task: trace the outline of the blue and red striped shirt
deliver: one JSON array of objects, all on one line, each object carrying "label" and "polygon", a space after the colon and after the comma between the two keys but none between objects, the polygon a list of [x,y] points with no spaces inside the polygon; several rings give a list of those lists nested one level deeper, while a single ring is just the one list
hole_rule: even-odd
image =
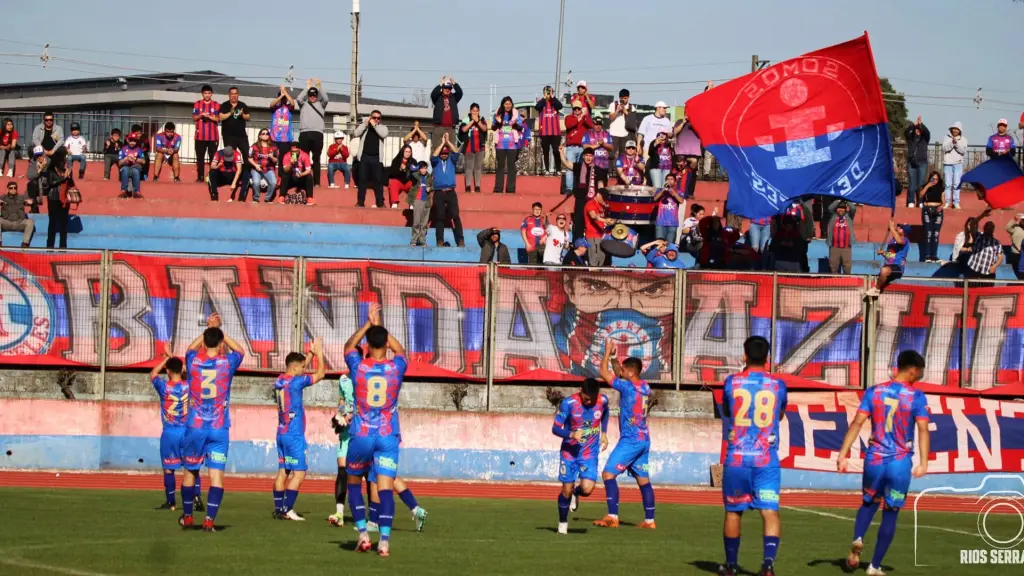
[{"label": "blue and red striped shirt", "polygon": [[555,100],[542,99],[538,102],[539,122],[539,136],[557,136],[561,135],[561,113],[554,105]]},{"label": "blue and red striped shirt", "polygon": [[849,219],[846,215],[840,216],[836,215],[833,219],[832,226],[832,247],[839,248],[851,248],[851,232]]},{"label": "blue and red striped shirt", "polygon": [[179,134],[175,133],[169,136],[164,132],[156,134],[155,141],[155,146],[158,150],[167,149],[178,151],[181,145],[181,137]]},{"label": "blue and red striped shirt", "polygon": [[[196,133],[195,140],[200,141],[211,141],[216,142],[220,140],[219,136],[218,123],[206,118],[200,118],[195,121],[196,127]],[[193,110],[193,115],[205,114],[218,115],[220,111],[220,104],[212,99],[210,101],[200,100],[195,102]]]},{"label": "blue and red striped shirt", "polygon": [[804,220],[805,215],[804,214],[803,206],[800,204],[791,205],[786,211],[785,214],[793,217],[800,221]]},{"label": "blue and red striped shirt", "polygon": [[464,134],[463,139],[465,143],[463,152],[469,154],[483,151],[486,143],[486,132],[481,130],[478,125],[468,118],[462,123],[469,124],[469,128]]}]

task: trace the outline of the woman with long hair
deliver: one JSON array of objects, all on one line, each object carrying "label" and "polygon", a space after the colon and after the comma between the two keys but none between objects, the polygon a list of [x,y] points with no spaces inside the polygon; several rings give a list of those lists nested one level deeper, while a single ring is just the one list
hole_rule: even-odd
[{"label": "woman with long hair", "polygon": [[13,121],[9,118],[4,118],[0,124],[0,176],[6,175],[6,177],[11,178],[15,177],[16,159],[16,153],[18,141],[18,133],[14,126]]},{"label": "woman with long hair", "polygon": [[517,109],[515,109],[511,97],[505,95],[493,117],[492,128],[495,132],[496,175],[493,193],[515,193],[517,169],[516,162],[522,138],[523,128],[523,122]]},{"label": "woman with long hair", "polygon": [[264,128],[259,131],[257,142],[252,145],[248,157],[251,168],[250,175],[253,192],[253,203],[259,203],[265,185],[264,202],[270,202],[274,199],[277,182],[278,149],[275,143],[271,141],[269,129]]},{"label": "woman with long hair", "polygon": [[74,185],[71,175],[71,171],[67,164],[67,148],[60,147],[50,158],[49,163],[40,176],[40,192],[46,199],[49,223],[47,234],[47,248],[54,248],[57,235],[60,235],[59,248],[67,248],[67,239],[70,204],[67,193]]},{"label": "woman with long hair", "polygon": [[939,236],[943,221],[943,201],[944,185],[942,177],[938,171],[933,171],[917,194],[917,200],[920,204],[922,212],[922,222],[925,233],[925,239],[922,256],[925,262],[939,262],[938,254]]},{"label": "woman with long hair", "polygon": [[482,171],[487,139],[488,126],[486,120],[481,117],[479,104],[473,102],[469,109],[469,114],[462,122],[459,128],[460,139],[465,160],[465,193],[481,193]]},{"label": "woman with long hair", "polygon": [[410,177],[410,173],[415,170],[418,165],[413,157],[412,151],[412,147],[407,144],[405,144],[393,160],[390,166],[388,176],[389,180],[388,183],[389,203],[392,208],[399,208],[399,198],[401,193],[409,194],[412,184],[412,180]]},{"label": "woman with long hair", "polygon": [[955,236],[951,258],[960,268],[965,276],[968,270],[967,263],[973,253],[974,241],[978,234],[978,218],[974,217],[970,217],[965,221],[963,230]]}]

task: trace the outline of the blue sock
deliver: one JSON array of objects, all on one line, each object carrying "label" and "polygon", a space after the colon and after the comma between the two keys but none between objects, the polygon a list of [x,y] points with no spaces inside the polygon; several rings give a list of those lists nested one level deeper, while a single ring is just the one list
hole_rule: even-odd
[{"label": "blue sock", "polygon": [[208,496],[208,500],[206,506],[206,517],[211,520],[215,520],[217,514],[224,494],[224,488],[214,486],[209,489]]},{"label": "blue sock", "polygon": [[726,561],[726,566],[736,566],[738,563],[738,554],[740,546],[740,537],[731,538],[729,537],[724,537],[724,542]]},{"label": "blue sock", "polygon": [[642,498],[643,508],[644,506],[645,521],[654,521],[655,517],[655,497],[653,487],[649,482],[647,484],[639,486]]},{"label": "blue sock", "polygon": [[570,508],[571,498],[566,498],[563,494],[559,493],[557,501],[558,502],[559,520],[560,523],[566,523],[568,519],[569,510]]},{"label": "blue sock", "polygon": [[202,493],[201,478],[201,474],[196,474],[193,495],[193,501],[196,496],[200,496]]},{"label": "blue sock", "polygon": [[273,489],[274,507],[274,511],[279,511],[284,510],[284,491],[274,490]]},{"label": "blue sock", "polygon": [[348,494],[349,504],[353,519],[360,533],[365,533],[366,529],[366,513],[365,502],[363,497],[361,485],[349,483],[348,486]]},{"label": "blue sock", "polygon": [[174,506],[176,503],[176,490],[177,490],[174,472],[164,472],[164,476],[163,476],[166,499],[167,504]]},{"label": "blue sock", "polygon": [[185,486],[183,482],[181,489],[184,516],[193,516],[194,498],[194,487]]},{"label": "blue sock", "polygon": [[418,503],[414,495],[410,489],[406,489],[406,490],[398,493],[401,500],[410,510],[414,510],[418,507]]},{"label": "blue sock", "polygon": [[882,561],[895,535],[898,510],[883,510],[881,524],[878,531],[877,540],[872,560],[872,565],[880,569]]},{"label": "blue sock", "polygon": [[[369,512],[369,521],[375,524],[379,525],[379,521],[380,503],[376,503],[371,500],[368,504]],[[379,496],[380,491],[378,491]]]},{"label": "blue sock", "polygon": [[763,536],[763,566],[769,566],[774,563],[777,553],[780,540],[780,537],[776,536]]},{"label": "blue sock", "polygon": [[296,501],[299,493],[298,490],[286,490],[285,492],[284,503],[283,503],[285,511],[293,510]]},{"label": "blue sock", "polygon": [[875,514],[879,506],[879,502],[873,502],[869,504],[862,504],[857,513],[855,523],[853,541],[864,538],[869,528]]},{"label": "blue sock", "polygon": [[604,480],[604,484],[605,488],[608,511],[609,515],[617,516],[619,509],[619,489],[616,478],[608,480]]},{"label": "blue sock", "polygon": [[385,542],[389,540],[395,509],[394,494],[392,490],[379,490],[378,492],[380,501],[379,506],[379,524],[380,540]]}]

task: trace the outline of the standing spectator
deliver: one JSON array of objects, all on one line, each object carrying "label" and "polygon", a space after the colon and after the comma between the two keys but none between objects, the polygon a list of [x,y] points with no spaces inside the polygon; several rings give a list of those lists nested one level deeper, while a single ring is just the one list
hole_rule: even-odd
[{"label": "standing spectator", "polygon": [[[121,198],[130,198],[132,194],[136,198],[142,198],[140,191],[143,164],[145,153],[139,143],[140,135],[132,131],[127,138],[127,144],[120,150],[118,163],[120,175]],[[129,194],[129,184],[131,184],[131,194]]]},{"label": "standing spectator", "polygon": [[195,150],[197,162],[197,182],[203,182],[205,178],[205,163],[208,158],[211,163],[218,148],[220,140],[219,129],[221,105],[212,99],[214,89],[209,85],[204,85],[201,89],[202,98],[196,101],[193,108],[193,119],[195,123]]},{"label": "standing spectator", "polygon": [[615,223],[605,216],[607,205],[607,189],[601,189],[585,206],[585,237],[590,246],[589,256],[590,266],[601,267],[609,265],[612,258],[604,252],[601,242],[607,228]]},{"label": "standing spectator", "polygon": [[575,236],[579,237],[585,230],[586,205],[597,195],[599,190],[607,187],[608,171],[597,166],[594,149],[588,147],[583,150],[581,161],[573,162],[568,160],[565,153],[566,149],[564,145],[560,147],[561,162],[573,177],[576,187],[570,191],[574,197],[574,205],[572,225]]},{"label": "standing spectator", "polygon": [[694,195],[697,179],[697,158],[676,155],[675,160],[675,165],[672,170],[672,174],[675,176],[676,190],[684,200],[692,198]]},{"label": "standing spectator", "polygon": [[441,142],[442,134],[447,134],[449,142],[455,142],[455,126],[459,119],[458,108],[458,102],[462,99],[463,91],[454,78],[443,76],[438,85],[434,87],[431,93],[431,101],[433,105],[433,113],[432,118],[434,126],[432,132],[432,142]]},{"label": "standing spectator", "polygon": [[997,270],[1003,259],[1003,252],[1002,247],[998,240],[994,237],[995,225],[991,220],[984,223],[983,234],[976,235],[972,254],[968,260],[969,278],[986,279],[995,279]]},{"label": "standing spectator", "polygon": [[54,151],[47,165],[39,179],[40,193],[46,198],[48,219],[47,248],[54,248],[59,234],[59,248],[66,249],[70,203],[68,193],[73,184],[70,173],[66,166],[66,149],[58,147]]},{"label": "standing spectator", "polygon": [[925,233],[925,240],[923,248],[923,258],[925,262],[939,262],[938,256],[939,236],[944,217],[943,200],[944,185],[939,172],[933,171],[918,193],[917,200],[922,210],[922,222]]},{"label": "standing spectator", "polygon": [[110,133],[109,137],[105,140],[104,147],[104,180],[109,180],[111,166],[118,164],[120,152],[123,147],[124,143],[121,139],[121,130],[117,128],[113,128]]},{"label": "standing spectator", "polygon": [[924,185],[929,163],[928,158],[928,149],[931,137],[929,129],[922,123],[922,117],[918,115],[915,122],[906,128],[905,137],[907,144],[907,166],[909,187],[906,194],[906,207],[914,208],[919,189]]},{"label": "standing spectator", "polygon": [[641,150],[645,150],[649,148],[651,142],[655,141],[658,135],[662,133],[671,134],[673,129],[673,125],[671,121],[667,116],[667,104],[662,101],[658,101],[655,105],[655,113],[644,118],[640,125],[638,132],[639,145]]},{"label": "standing spectator", "polygon": [[143,131],[143,126],[140,124],[132,124],[130,131],[138,135],[138,142],[143,152],[142,156],[143,160],[142,169],[142,181],[148,181],[149,170],[150,166],[150,158],[149,154],[150,150],[150,142],[148,137]]},{"label": "standing spectator", "polygon": [[795,218],[789,215],[784,215],[779,218],[778,230],[772,236],[770,248],[774,269],[779,272],[789,272],[798,273],[803,271],[803,263],[806,259],[807,244],[803,240],[800,232],[799,225]]},{"label": "standing spectator", "polygon": [[263,201],[268,203],[273,201],[275,194],[277,182],[276,170],[279,163],[279,153],[275,143],[271,139],[270,131],[265,128],[259,131],[257,142],[253,144],[249,154],[248,161],[251,167],[250,174],[254,204],[260,202],[262,191],[267,190]]},{"label": "standing spectator", "polygon": [[669,172],[665,177],[664,183],[653,199],[657,206],[657,214],[655,222],[655,238],[663,240],[670,244],[675,244],[679,225],[679,208],[685,203],[675,190],[675,176]]},{"label": "standing spectator", "polygon": [[554,176],[561,172],[561,164],[559,151],[561,140],[561,111],[564,105],[556,96],[551,86],[545,86],[542,98],[537,101],[534,108],[538,111],[537,130],[540,140],[544,171],[548,176]]},{"label": "standing spectator", "polygon": [[[412,150],[412,156],[418,166],[418,162],[428,162],[430,157],[430,151],[428,148],[427,138],[426,134],[422,131],[418,120],[416,120],[412,129],[403,139],[405,145],[408,145]],[[450,139],[454,140],[454,134]]]},{"label": "standing spectator", "polygon": [[571,228],[566,214],[560,213],[555,218],[555,224],[550,224],[550,213],[547,219],[549,223],[546,230],[543,263],[549,265],[560,265],[564,260],[568,249],[571,232]]},{"label": "standing spectator", "polygon": [[694,164],[696,167],[696,159],[702,155],[702,148],[700,140],[694,131],[691,124],[685,115],[674,124],[672,131],[672,138],[674,141],[674,151],[676,156],[689,157],[694,159]]},{"label": "standing spectator", "polygon": [[991,159],[1006,155],[1014,155],[1016,151],[1014,136],[1007,131],[1008,121],[1005,119],[999,119],[997,126],[997,133],[990,136],[986,145],[986,154]]},{"label": "standing spectator", "polygon": [[[412,148],[406,144],[398,153],[393,160],[389,168],[388,176],[389,180],[388,184],[389,200],[391,208],[395,209],[399,208],[400,193],[404,193],[408,194],[412,185],[410,174],[418,163],[412,158]],[[443,141],[447,141],[446,137]]]},{"label": "standing spectator", "polygon": [[[284,165],[284,173],[278,203],[315,205],[311,197],[314,184],[312,170],[312,161],[308,153],[300,148],[300,142],[292,142],[288,153],[281,160]],[[290,193],[294,189],[296,193]]]},{"label": "standing spectator", "polygon": [[565,148],[562,154],[562,161],[566,166],[565,185],[567,194],[574,191],[574,175],[570,166],[578,163],[583,151],[583,139],[586,134],[594,125],[590,116],[584,113],[584,109],[577,103],[573,103],[572,114],[565,118]]},{"label": "standing spectator", "polygon": [[15,178],[18,141],[18,133],[11,118],[4,118],[0,124],[0,175],[4,175],[6,168],[6,177],[11,178]]},{"label": "standing spectator", "polygon": [[[294,139],[293,118],[297,105],[285,86],[281,84],[279,94],[271,103],[270,139],[277,149],[277,157],[280,158],[290,151],[290,144]],[[278,175],[283,177],[283,169],[281,163],[278,163]]]},{"label": "standing spectator", "polygon": [[[323,149],[326,107],[328,103],[328,94],[322,91],[322,84],[320,79],[307,79],[306,88],[299,96],[297,100],[300,107],[300,129],[299,140],[300,148],[308,154],[312,163],[313,186],[318,187],[320,183],[320,159]],[[376,153],[378,165],[380,164],[380,149]],[[370,115],[376,114],[379,122],[380,114],[378,110]],[[381,202],[383,198],[382,183],[380,183],[381,191]],[[387,136],[385,127],[382,138]]]},{"label": "standing spectator", "polygon": [[961,180],[963,172],[963,162],[968,149],[967,139],[962,134],[962,125],[960,121],[956,121],[950,128],[942,144],[945,184],[944,207],[949,209],[951,201],[954,209],[960,209],[960,200]]},{"label": "standing spectator", "polygon": [[[690,216],[684,220],[681,231],[680,246],[683,251],[688,253],[695,258],[699,257],[703,246],[703,236],[699,225],[705,216],[705,210],[702,205],[694,203],[690,208]],[[713,212],[713,216],[717,216],[717,207]]]},{"label": "standing spectator", "polygon": [[167,122],[164,127],[164,131],[156,135],[154,143],[156,155],[154,182],[159,180],[160,175],[164,162],[168,163],[171,167],[174,182],[180,182],[180,151],[182,140],[181,136],[176,133],[176,125],[172,122]]},{"label": "standing spectator", "polygon": [[46,202],[40,187],[40,180],[49,162],[49,157],[45,155],[45,150],[40,146],[35,146],[32,151],[32,157],[29,163],[26,175],[28,181],[26,193],[29,199],[33,200],[31,207],[31,212],[35,213],[39,213],[39,204]]},{"label": "standing spectator", "polygon": [[228,202],[233,202],[240,187],[239,183],[242,171],[241,164],[243,155],[228,144],[215,153],[211,163],[208,185],[211,201],[219,201],[218,189],[223,186],[228,185],[231,192]]},{"label": "standing spectator", "polygon": [[[375,195],[375,207],[384,208],[384,177],[381,156],[384,147],[383,143],[388,134],[388,128],[380,124],[382,116],[380,110],[374,110],[366,120],[355,129],[353,136],[361,139],[359,154],[356,157],[359,162],[359,167],[357,183],[357,207],[365,207],[365,197],[368,184],[372,182]],[[308,115],[303,107],[303,119]],[[307,125],[304,120],[301,125]]]},{"label": "standing spectator", "polygon": [[827,231],[827,243],[829,247],[829,262],[831,273],[836,274],[852,274],[852,248],[855,243],[854,222],[856,206],[851,206],[844,200],[837,199],[831,202],[828,208],[829,213],[832,214],[831,221]]},{"label": "standing spectator", "polygon": [[618,158],[616,162],[616,168],[620,185],[633,186],[638,186],[643,185],[644,181],[645,164],[642,158],[637,152],[637,144],[631,140],[626,143],[626,155]]},{"label": "standing spectator", "polygon": [[413,175],[415,192],[412,196],[413,219],[410,246],[419,247],[426,245],[426,236],[429,225],[430,214],[433,197],[432,178],[428,170],[428,164],[422,161],[417,164],[417,170]]},{"label": "standing spectator", "polygon": [[910,247],[910,243],[907,237],[910,230],[909,225],[903,224],[898,226],[890,219],[885,249],[878,250],[878,254],[883,256],[884,260],[875,287],[867,291],[868,296],[877,297],[890,283],[899,279],[903,276],[906,262]]},{"label": "standing spectator", "polygon": [[733,248],[738,237],[736,229],[729,227],[723,227],[721,217],[713,216],[704,218],[697,224],[704,241],[698,260],[699,265],[701,269],[715,269],[720,270],[729,269],[733,254]]},{"label": "standing spectator", "polygon": [[[26,196],[18,194],[18,184],[11,180],[7,185],[7,194],[0,199],[0,231],[22,231],[23,235],[21,247],[25,248],[29,247],[34,230],[34,222],[26,215],[25,208],[32,205],[33,201]],[[0,245],[2,245],[2,237],[0,237]]]},{"label": "standing spectator", "polygon": [[495,262],[501,264],[511,264],[511,258],[507,246],[501,242],[501,231],[497,228],[482,229],[478,234],[477,239],[481,248],[480,263],[486,263]]},{"label": "standing spectator", "polygon": [[492,128],[495,132],[495,144],[496,166],[495,183],[493,192],[497,194],[506,192],[510,194],[515,194],[517,169],[516,162],[522,138],[523,128],[523,121],[517,109],[514,108],[511,97],[505,96],[495,113],[492,124]]},{"label": "standing spectator", "polygon": [[593,119],[594,126],[583,135],[582,142],[583,147],[589,147],[594,149],[594,162],[596,166],[607,171],[610,167],[610,156],[614,148],[612,136],[603,126],[603,121],[600,117]]},{"label": "standing spectator", "polygon": [[546,245],[547,221],[543,214],[543,205],[539,202],[532,203],[532,211],[531,215],[525,218],[521,225],[521,235],[524,243],[527,256],[527,264],[540,264],[542,261],[543,251]]},{"label": "standing spectator", "polygon": [[661,132],[657,136],[650,144],[648,151],[648,160],[650,179],[650,185],[656,188],[661,188],[664,184],[666,175],[672,170],[673,166],[674,147],[669,138],[669,132]]},{"label": "standing spectator", "polygon": [[73,171],[75,161],[79,163],[78,179],[84,179],[86,168],[86,155],[88,152],[88,141],[81,135],[80,126],[77,122],[70,125],[70,136],[65,140],[64,144],[68,151],[68,155],[67,168]]},{"label": "standing spectator", "polygon": [[432,180],[434,188],[433,211],[433,218],[435,225],[435,239],[438,247],[451,247],[448,243],[444,241],[444,229],[448,222],[452,222],[454,237],[457,247],[464,247],[465,245],[457,195],[455,190],[456,182],[456,169],[458,154],[453,151],[453,146],[446,133],[433,153],[431,160],[433,168],[432,173]]},{"label": "standing spectator", "polygon": [[481,193],[482,172],[488,131],[487,122],[481,118],[479,104],[473,103],[470,107],[469,116],[463,120],[459,127],[459,131],[465,162],[465,192]]},{"label": "standing spectator", "polygon": [[335,173],[339,171],[343,172],[344,182],[344,188],[349,190],[351,177],[351,171],[348,161],[350,152],[348,147],[344,143],[344,133],[341,131],[335,131],[333,135],[334,139],[334,143],[328,147],[328,172],[327,177],[330,188],[334,189],[338,188],[334,180]]},{"label": "standing spectator", "polygon": [[228,101],[221,104],[219,115],[222,131],[222,138],[225,146],[231,146],[234,150],[242,155],[242,164],[238,167],[242,170],[241,181],[241,200],[246,200],[249,174],[248,155],[250,145],[246,128],[246,122],[251,119],[251,114],[247,105],[239,99],[239,90],[235,86],[228,89]]},{"label": "standing spectator", "polygon": [[768,254],[767,249],[770,244],[772,237],[772,230],[773,218],[769,217],[765,217],[751,220],[748,232],[749,245],[752,250],[758,254],[759,258],[759,266],[764,267],[768,262]]},{"label": "standing spectator", "polygon": [[56,124],[54,116],[52,112],[45,112],[43,116],[43,122],[35,127],[33,131],[32,142],[32,146],[42,146],[47,156],[52,156],[58,150],[63,148],[64,135],[62,127]]},{"label": "standing spectator", "polygon": [[1010,235],[1010,258],[1008,263],[1012,265],[1015,270],[1019,269],[1021,251],[1024,240],[1024,213],[1017,213],[1016,218],[1007,222],[1005,229]]},{"label": "standing spectator", "polygon": [[613,140],[615,158],[625,153],[625,145],[627,141],[635,141],[638,128],[635,105],[630,104],[630,91],[624,88],[619,91],[619,99],[609,105],[609,131]]},{"label": "standing spectator", "polygon": [[596,106],[596,96],[589,94],[587,82],[581,79],[577,84],[577,93],[572,96],[570,102],[573,108],[580,106],[584,113],[588,118],[592,118],[592,112]]}]

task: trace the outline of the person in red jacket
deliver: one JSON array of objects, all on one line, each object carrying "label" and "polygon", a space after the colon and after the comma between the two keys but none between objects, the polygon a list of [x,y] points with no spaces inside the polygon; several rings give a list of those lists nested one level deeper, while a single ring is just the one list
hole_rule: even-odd
[{"label": "person in red jacket", "polygon": [[337,171],[341,171],[344,176],[344,189],[350,188],[351,174],[351,170],[348,161],[350,152],[348,146],[344,144],[344,134],[341,130],[334,133],[334,143],[329,146],[327,151],[328,159],[328,178],[329,188],[339,188],[334,182],[334,176]]},{"label": "person in red jacket", "polygon": [[[589,114],[584,112],[583,108],[579,102],[573,101],[572,114],[565,118],[565,158],[574,165],[579,162],[583,151],[583,139],[586,133],[595,126]],[[570,193],[573,189],[573,174],[572,170],[567,170],[565,177],[566,190]]]}]

